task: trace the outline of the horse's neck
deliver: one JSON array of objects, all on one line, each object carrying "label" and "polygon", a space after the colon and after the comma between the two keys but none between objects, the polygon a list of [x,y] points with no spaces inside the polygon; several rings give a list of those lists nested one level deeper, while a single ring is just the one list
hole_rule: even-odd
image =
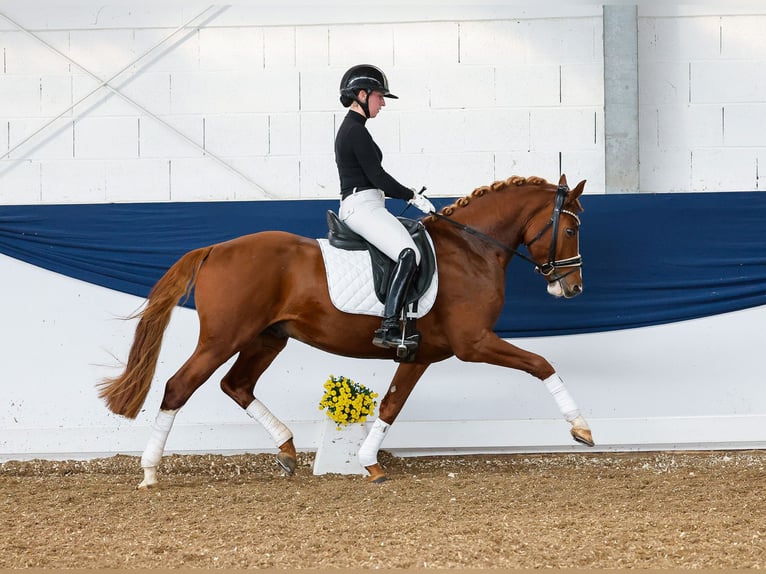
[{"label": "horse's neck", "polygon": [[454,218],[464,224],[479,231],[511,249],[516,249],[522,241],[524,229],[534,214],[540,207],[540,194],[535,192],[535,188],[528,188],[520,186],[499,191],[488,192],[482,197],[473,198],[469,205],[455,210]]}]

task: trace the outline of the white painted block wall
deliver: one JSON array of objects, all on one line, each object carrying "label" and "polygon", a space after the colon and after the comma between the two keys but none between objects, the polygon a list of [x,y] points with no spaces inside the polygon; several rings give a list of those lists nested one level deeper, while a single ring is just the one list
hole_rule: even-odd
[{"label": "white painted block wall", "polygon": [[766,26],[766,9],[751,6],[749,10],[736,10],[737,2],[728,7],[711,10],[692,9],[682,10],[658,9],[639,11],[640,157],[641,190],[647,192],[724,191],[764,190],[761,173],[766,165],[766,137],[763,128],[766,117],[766,41],[762,32]]},{"label": "white painted block wall", "polygon": [[[372,62],[386,70],[393,91],[400,96],[369,127],[383,148],[386,167],[408,186],[427,185],[432,195],[462,195],[479,186],[513,174],[541,175],[554,181],[563,167],[572,181],[589,179],[589,193],[603,192],[603,110],[601,18],[599,5],[557,9],[554,16],[499,2],[482,7],[457,9],[451,5],[426,11],[417,6],[370,10],[370,22],[357,23],[343,2],[329,10],[281,6],[277,3],[235,4],[214,14],[205,24],[183,31],[150,55],[129,65],[196,13],[190,7],[170,2],[132,10],[89,2],[66,7],[47,1],[44,14],[38,4],[4,3],[3,12],[76,63],[70,62],[0,17],[0,46],[4,63],[0,79],[0,151],[7,152],[59,114],[63,116],[0,161],[0,204],[136,201],[236,200],[268,196],[279,198],[333,198],[338,194],[333,148],[334,133],[344,114],[337,97],[340,75],[353,63]],[[128,66],[110,85],[132,101],[117,96],[81,68],[105,80]],[[191,143],[155,119],[155,115],[198,145]]]}]

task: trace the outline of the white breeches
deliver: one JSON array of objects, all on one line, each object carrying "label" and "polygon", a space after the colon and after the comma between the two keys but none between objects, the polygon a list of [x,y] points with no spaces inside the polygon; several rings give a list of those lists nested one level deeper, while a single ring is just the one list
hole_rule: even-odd
[{"label": "white breeches", "polygon": [[392,260],[397,261],[400,253],[405,249],[409,248],[415,252],[416,264],[420,264],[420,253],[408,232],[395,216],[386,209],[384,192],[377,189],[369,189],[354,194],[341,201],[339,211],[339,217],[348,227],[374,245]]}]

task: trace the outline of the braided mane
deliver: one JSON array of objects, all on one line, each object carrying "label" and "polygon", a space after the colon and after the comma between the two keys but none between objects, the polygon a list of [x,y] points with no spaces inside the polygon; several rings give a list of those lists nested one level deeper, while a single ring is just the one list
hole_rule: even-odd
[{"label": "braided mane", "polygon": [[[457,208],[461,208],[466,206],[471,202],[472,198],[482,197],[489,192],[502,190],[512,186],[537,185],[546,185],[549,183],[546,179],[535,176],[527,178],[520,176],[512,176],[505,180],[498,180],[487,186],[482,186],[475,189],[468,195],[461,198],[451,205],[445,207],[440,210],[441,214],[448,216],[452,215]],[[433,219],[433,216],[429,216],[424,219]]]}]

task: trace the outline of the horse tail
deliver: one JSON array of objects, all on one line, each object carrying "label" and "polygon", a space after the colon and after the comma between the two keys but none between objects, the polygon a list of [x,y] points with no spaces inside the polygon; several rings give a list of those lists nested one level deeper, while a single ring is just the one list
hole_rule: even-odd
[{"label": "horse tail", "polygon": [[212,249],[212,245],[189,252],[176,262],[154,286],[149,294],[146,306],[142,311],[128,318],[140,317],[130,351],[127,364],[122,374],[113,378],[106,378],[98,384],[100,398],[104,399],[109,409],[114,413],[133,419],[137,416],[146,398],[154,375],[164,333],[170,320],[172,312],[182,296],[188,298],[197,281],[200,269]]}]

